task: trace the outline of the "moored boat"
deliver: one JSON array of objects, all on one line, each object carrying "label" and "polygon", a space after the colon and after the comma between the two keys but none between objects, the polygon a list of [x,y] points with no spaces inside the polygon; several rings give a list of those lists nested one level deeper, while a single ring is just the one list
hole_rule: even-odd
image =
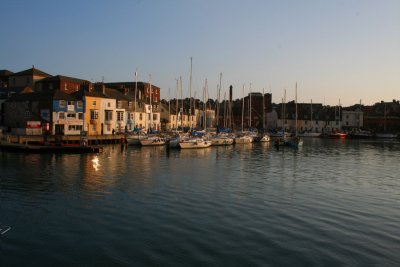
[{"label": "moored boat", "polygon": [[335,132],[328,134],[328,137],[334,139],[344,139],[348,137],[348,134],[340,132]]},{"label": "moored boat", "polygon": [[140,144],[143,146],[158,146],[165,145],[166,141],[165,138],[160,138],[162,137],[153,136],[155,137],[151,137],[145,138],[140,140]]},{"label": "moored boat", "polygon": [[136,134],[130,134],[126,136],[127,144],[130,145],[138,145],[142,144],[140,142],[140,140],[146,138],[148,137],[144,134],[138,133],[134,133]]},{"label": "moored boat", "polygon": [[214,136],[216,137],[212,137],[211,140],[212,146],[217,146],[232,145],[234,143],[234,139],[230,137],[226,136]]},{"label": "moored boat", "polygon": [[370,131],[360,130],[358,131],[357,131],[349,133],[349,137],[352,138],[356,139],[360,139],[373,138],[374,136]]},{"label": "moored boat", "polygon": [[260,142],[269,142],[271,138],[270,137],[268,134],[264,134],[259,141]]},{"label": "moored boat", "polygon": [[183,149],[188,149],[205,148],[209,147],[212,145],[211,141],[208,141],[201,138],[192,138],[194,139],[182,140],[179,143],[180,148]]},{"label": "moored boat", "polygon": [[376,138],[380,138],[384,139],[382,138],[390,139],[394,139],[398,138],[398,135],[397,134],[389,133],[376,133]]},{"label": "moored boat", "polygon": [[298,133],[298,137],[321,137],[321,133],[313,132],[301,132],[303,133]]},{"label": "moored boat", "polygon": [[247,135],[243,135],[243,136],[236,137],[234,141],[236,145],[237,144],[241,144],[252,143],[253,141],[253,137]]}]

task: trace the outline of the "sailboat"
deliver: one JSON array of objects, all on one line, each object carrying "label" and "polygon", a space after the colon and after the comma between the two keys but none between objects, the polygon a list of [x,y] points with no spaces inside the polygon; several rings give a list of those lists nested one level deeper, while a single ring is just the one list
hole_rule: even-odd
[{"label": "sailboat", "polygon": [[250,136],[245,134],[243,126],[244,122],[244,93],[245,87],[243,84],[243,92],[242,109],[242,119],[241,123],[242,127],[240,136],[237,136],[235,139],[235,143],[238,144],[252,143],[253,141],[253,137]]},{"label": "sailboat", "polygon": [[[140,144],[143,146],[157,146],[164,145],[166,142],[165,138],[155,135],[153,136],[147,136],[147,138],[140,139]],[[152,96],[153,92],[152,88],[151,79],[151,75],[149,75],[149,79],[150,97],[150,125],[149,130],[150,134],[153,130],[152,128],[153,126],[153,115]]]},{"label": "sailboat", "polygon": [[296,88],[295,105],[295,135],[290,138],[286,140],[284,140],[284,144],[288,146],[297,148],[303,145],[303,141],[298,135],[298,119],[297,100],[297,82],[296,84]]},{"label": "sailboat", "polygon": [[[340,108],[341,104],[340,103],[340,98],[339,100],[338,113],[339,127],[339,131],[337,131],[333,132],[328,135],[329,138],[338,139],[344,139],[348,137],[347,133],[344,133],[340,131],[341,127],[341,117]],[[336,110],[335,112],[335,117],[336,115]]]},{"label": "sailboat", "polygon": [[265,115],[265,97],[264,88],[263,91],[263,125],[264,133],[260,140],[258,141],[263,142],[269,142],[270,140],[270,136],[267,134],[265,128],[266,130]]},{"label": "sailboat", "polygon": [[[189,138],[181,139],[179,143],[179,145],[181,149],[188,149],[205,148],[210,147],[212,143],[209,141],[197,136],[189,136]],[[204,106],[205,104],[204,111],[204,130],[206,130],[206,101],[204,101]],[[191,57],[190,84],[190,89],[191,91],[192,71],[192,59]],[[204,100],[206,97],[207,83],[207,79],[205,80],[204,95]],[[191,110],[190,113],[191,115]]]}]

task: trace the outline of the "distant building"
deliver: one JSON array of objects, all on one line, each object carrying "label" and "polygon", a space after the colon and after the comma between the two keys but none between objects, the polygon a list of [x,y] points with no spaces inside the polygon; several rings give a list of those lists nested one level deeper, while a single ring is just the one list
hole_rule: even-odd
[{"label": "distant building", "polygon": [[371,106],[363,106],[364,117],[363,118],[363,125],[365,129],[373,130],[377,132],[400,132],[400,103],[398,100],[394,100],[391,102],[386,102],[382,101]]},{"label": "distant building", "polygon": [[50,91],[57,90],[62,91],[65,93],[70,94],[79,91],[82,85],[89,83],[91,83],[89,81],[70,77],[60,75],[56,75],[56,76],[47,77],[40,80],[36,82],[35,89],[37,91]]},{"label": "distant building", "polygon": [[51,75],[40,70],[36,68],[33,67],[31,68],[20,72],[14,73],[8,76],[9,82],[9,87],[29,87],[33,89],[35,89],[35,83],[47,77],[51,77]]},{"label": "distant building", "polygon": [[0,70],[0,88],[5,88],[9,87],[9,76],[13,74],[14,74],[14,73],[8,70]]},{"label": "distant building", "polygon": [[33,134],[28,131],[36,128],[35,134],[47,133],[50,134],[76,135],[81,133],[83,122],[83,103],[75,97],[59,91],[53,91],[52,93],[36,92],[21,94],[16,94],[9,98],[4,104],[4,124],[11,128],[11,131],[16,134]]}]

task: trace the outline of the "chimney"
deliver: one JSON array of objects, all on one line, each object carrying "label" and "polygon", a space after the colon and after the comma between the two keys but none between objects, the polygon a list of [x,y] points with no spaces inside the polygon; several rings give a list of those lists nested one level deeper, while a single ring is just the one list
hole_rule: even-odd
[{"label": "chimney", "polygon": [[98,82],[94,84],[94,88],[95,90],[104,94],[106,94],[106,90],[105,90],[106,88],[105,84],[102,82]]}]

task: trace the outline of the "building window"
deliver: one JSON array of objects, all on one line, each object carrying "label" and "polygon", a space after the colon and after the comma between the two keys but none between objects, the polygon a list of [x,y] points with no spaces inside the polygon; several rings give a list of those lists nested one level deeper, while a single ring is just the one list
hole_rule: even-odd
[{"label": "building window", "polygon": [[61,108],[65,108],[65,100],[60,100],[59,103],[59,107]]},{"label": "building window", "polygon": [[133,120],[134,118],[134,113],[130,113],[130,119]]},{"label": "building window", "polygon": [[74,105],[74,101],[68,101],[67,104],[70,105]]},{"label": "building window", "polygon": [[26,118],[30,118],[31,116],[31,112],[28,110],[26,110],[25,113]]},{"label": "building window", "polygon": [[69,125],[68,128],[70,131],[82,131],[82,125]]},{"label": "building window", "polygon": [[96,132],[97,128],[96,129],[96,124],[92,124],[92,131]]},{"label": "building window", "polygon": [[76,114],[74,113],[67,113],[67,118],[70,119],[76,119]]},{"label": "building window", "polygon": [[58,114],[59,120],[64,120],[65,118],[65,113],[63,112],[61,112]]},{"label": "building window", "polygon": [[111,107],[111,103],[109,102],[107,102],[107,107]]},{"label": "building window", "polygon": [[79,120],[83,120],[83,113],[78,113],[78,118]]},{"label": "building window", "polygon": [[157,118],[157,114],[153,114],[153,120],[155,120],[156,122]]},{"label": "building window", "polygon": [[121,108],[122,106],[122,102],[121,101],[117,101],[117,108]]},{"label": "building window", "polygon": [[90,113],[90,118],[91,120],[95,120],[98,119],[98,111],[96,110],[91,110]]},{"label": "building window", "polygon": [[139,119],[142,120],[142,113],[140,113]]},{"label": "building window", "polygon": [[92,106],[96,107],[94,106],[96,106],[96,101],[92,101]]},{"label": "building window", "polygon": [[105,113],[105,121],[111,121],[112,119],[112,111],[110,110],[106,110]]},{"label": "building window", "polygon": [[123,116],[124,118],[123,113],[122,111],[118,111],[117,114],[117,121],[123,121]]},{"label": "building window", "polygon": [[81,101],[77,101],[77,106],[78,108],[82,108],[83,106],[83,102]]}]

